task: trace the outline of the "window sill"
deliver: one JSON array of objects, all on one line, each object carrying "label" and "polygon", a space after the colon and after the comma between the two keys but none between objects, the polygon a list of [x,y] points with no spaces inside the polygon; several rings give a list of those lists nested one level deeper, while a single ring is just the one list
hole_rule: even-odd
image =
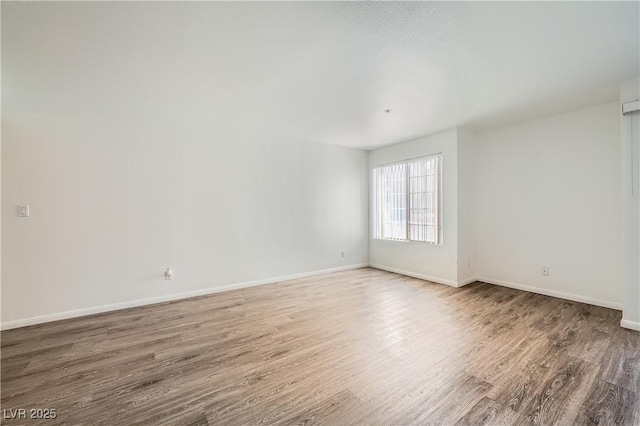
[{"label": "window sill", "polygon": [[442,242],[436,243],[432,243],[419,241],[407,240],[390,239],[374,238],[372,236],[371,240],[376,241],[386,242],[397,243],[408,243],[421,245],[430,246],[434,246],[436,247],[441,246],[444,244]]}]

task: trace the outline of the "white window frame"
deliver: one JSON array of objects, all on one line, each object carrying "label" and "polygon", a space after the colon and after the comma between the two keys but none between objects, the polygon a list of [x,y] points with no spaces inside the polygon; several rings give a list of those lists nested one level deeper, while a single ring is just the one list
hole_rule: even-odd
[{"label": "white window frame", "polygon": [[[413,158],[392,163],[382,164],[372,168],[371,182],[372,194],[372,238],[378,240],[419,243],[433,245],[443,245],[443,207],[442,182],[443,156],[441,152]],[[433,202],[436,204],[434,208],[435,221],[434,226],[434,241],[421,240],[412,235],[411,230],[411,217],[412,205],[410,196],[411,180],[409,163],[419,160],[431,160],[435,159],[436,169],[434,175],[434,195]],[[380,220],[380,208],[378,199],[379,195],[377,184],[377,177],[381,168],[389,168],[404,165],[406,176],[404,180],[404,194],[406,198],[404,223],[405,227],[405,238],[401,238],[384,236],[382,229],[383,224]],[[425,188],[425,195],[428,191]]]}]

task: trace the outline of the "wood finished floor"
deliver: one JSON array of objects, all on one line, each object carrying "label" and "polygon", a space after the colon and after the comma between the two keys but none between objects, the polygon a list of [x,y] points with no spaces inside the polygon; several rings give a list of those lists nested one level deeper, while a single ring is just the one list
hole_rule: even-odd
[{"label": "wood finished floor", "polygon": [[480,424],[520,425],[525,424],[640,424],[640,333],[619,328],[620,312],[482,283],[457,289],[367,268],[337,273],[6,331],[1,334],[2,409],[56,408],[55,420],[3,420],[3,424],[84,425],[166,425],[325,424],[329,425]]}]

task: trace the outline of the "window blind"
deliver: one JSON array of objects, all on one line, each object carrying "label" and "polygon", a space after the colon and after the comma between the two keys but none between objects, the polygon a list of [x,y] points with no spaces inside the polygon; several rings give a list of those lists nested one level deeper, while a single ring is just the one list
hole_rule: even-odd
[{"label": "window blind", "polygon": [[373,211],[373,238],[382,239],[423,242],[434,244],[440,244],[440,212],[441,208],[440,197],[440,184],[441,154],[437,154],[388,165],[380,166],[373,169],[373,188],[374,202]]}]

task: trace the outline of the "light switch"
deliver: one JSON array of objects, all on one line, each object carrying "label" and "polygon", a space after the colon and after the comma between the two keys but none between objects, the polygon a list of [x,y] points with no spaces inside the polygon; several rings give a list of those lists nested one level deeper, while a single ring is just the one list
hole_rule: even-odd
[{"label": "light switch", "polygon": [[17,215],[19,217],[29,217],[30,215],[29,209],[29,205],[20,205],[18,206]]}]

